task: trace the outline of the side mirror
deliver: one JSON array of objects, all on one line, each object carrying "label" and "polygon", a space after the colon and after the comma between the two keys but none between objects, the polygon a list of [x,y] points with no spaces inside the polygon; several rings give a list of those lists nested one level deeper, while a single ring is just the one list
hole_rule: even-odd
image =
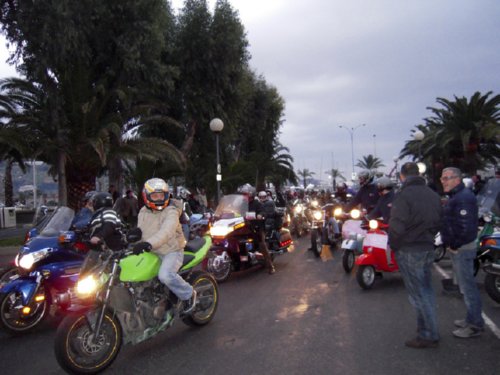
[{"label": "side mirror", "polygon": [[142,230],[139,228],[133,228],[129,230],[126,236],[127,240],[127,242],[132,243],[141,240],[142,236]]}]

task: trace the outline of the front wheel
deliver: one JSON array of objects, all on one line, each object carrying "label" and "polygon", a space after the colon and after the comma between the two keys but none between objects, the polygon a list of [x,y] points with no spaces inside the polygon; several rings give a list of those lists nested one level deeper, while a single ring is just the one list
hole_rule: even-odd
[{"label": "front wheel", "polygon": [[359,285],[364,289],[366,290],[371,289],[374,283],[376,274],[375,271],[374,267],[370,266],[360,266],[358,269],[356,277]]},{"label": "front wheel", "polygon": [[196,305],[194,309],[190,314],[183,317],[183,322],[190,326],[201,326],[209,323],[213,318],[217,309],[219,297],[218,292],[218,286],[216,281],[213,276],[208,273],[201,271],[194,271],[187,279],[187,280],[197,292]]},{"label": "front wheel", "polygon": [[40,302],[35,302],[27,306],[24,306],[21,294],[15,290],[0,296],[0,328],[1,328],[11,335],[16,335],[25,333],[37,327],[44,319],[48,315],[50,306],[49,302],[46,298]]},{"label": "front wheel", "polygon": [[320,257],[322,249],[322,247],[321,242],[318,246],[318,233],[317,229],[313,229],[311,233],[311,249],[316,257]]},{"label": "front wheel", "polygon": [[230,277],[232,270],[231,261],[228,255],[218,255],[214,252],[210,250],[207,260],[205,270],[206,271],[213,275],[213,276],[218,283],[222,283],[226,281]]},{"label": "front wheel", "polygon": [[500,303],[500,276],[488,273],[485,278],[484,283],[485,289],[487,293],[495,302]]},{"label": "front wheel", "polygon": [[446,248],[442,245],[438,245],[440,246],[436,246],[434,250],[434,262],[439,262],[444,257],[446,252]]},{"label": "front wheel", "polygon": [[0,274],[0,285],[10,282],[11,277],[19,274],[19,271],[17,267],[12,266],[8,268],[3,270]]},{"label": "front wheel", "polygon": [[353,250],[349,250],[345,249],[343,253],[342,260],[342,264],[345,272],[347,273],[351,273],[352,269],[354,268],[355,260],[355,256]]},{"label": "front wheel", "polygon": [[122,345],[122,332],[118,321],[111,312],[106,312],[103,319],[99,334],[96,338],[86,316],[87,315],[69,315],[62,322],[58,328],[55,339],[55,352],[56,358],[60,366],[68,372],[73,373],[90,374],[100,372],[109,366],[115,359]]}]

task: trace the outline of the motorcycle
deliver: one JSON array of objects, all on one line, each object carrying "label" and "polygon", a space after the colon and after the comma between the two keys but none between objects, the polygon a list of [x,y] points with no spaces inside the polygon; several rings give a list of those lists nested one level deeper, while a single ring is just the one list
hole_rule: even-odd
[{"label": "motorcycle", "polygon": [[290,232],[298,238],[302,237],[306,233],[310,231],[310,224],[305,213],[307,208],[303,202],[297,199],[292,203],[291,212]]},{"label": "motorcycle", "polygon": [[[197,291],[197,301],[192,311],[187,312],[183,304],[157,277],[161,262],[159,256],[149,252],[133,255],[130,245],[119,251],[112,251],[106,248],[101,251],[91,251],[85,261],[75,291],[71,296],[72,313],[64,318],[56,333],[54,350],[59,365],[65,370],[72,373],[97,373],[111,365],[116,358],[122,345],[139,343],[152,337],[172,326],[178,317],[188,326],[202,326],[208,324],[213,318],[218,306],[219,296],[217,283],[211,275],[203,271],[195,271],[194,267],[201,263],[206,256],[211,244],[211,237],[207,235],[186,243],[184,261],[179,273]],[[140,230],[132,229],[127,236],[127,243],[139,240],[141,236]]]},{"label": "motorcycle", "polygon": [[443,259],[446,253],[446,248],[443,243],[441,236],[442,235],[438,232],[435,236],[434,241],[434,262],[438,262]]},{"label": "motorcycle", "polygon": [[15,258],[16,267],[9,270],[10,274],[2,277],[3,282],[0,286],[0,328],[12,335],[29,332],[43,322],[52,310],[54,315],[59,312],[64,312],[68,307],[67,302],[60,297],[74,287],[88,247],[81,241],[81,235],[73,231],[68,231],[74,216],[74,211],[67,207],[59,207],[53,214],[39,234],[37,227],[30,230],[27,236],[28,240]]},{"label": "motorcycle", "polygon": [[213,241],[207,260],[203,265],[204,269],[212,274],[218,283],[226,281],[232,272],[247,269],[256,265],[266,265],[264,256],[259,250],[259,226],[266,225],[266,242],[272,259],[276,256],[287,252],[292,242],[290,232],[282,226],[282,212],[278,210],[274,223],[267,220],[256,220],[255,212],[248,212],[248,203],[244,195],[232,194],[223,197],[218,205],[214,214],[214,221],[210,231]]},{"label": "motorcycle", "polygon": [[[313,220],[311,227],[311,249],[317,258],[321,255],[322,245],[336,246],[339,242],[341,230],[341,223],[335,217],[335,210],[341,209],[339,206],[333,203],[328,203],[320,208],[316,205],[312,213]],[[314,200],[313,205],[314,207]]]},{"label": "motorcycle", "polygon": [[355,262],[358,267],[356,278],[359,285],[366,290],[371,289],[375,281],[376,275],[382,275],[382,272],[397,272],[399,269],[392,251],[390,251],[390,261],[387,254],[388,245],[388,235],[385,230],[388,226],[376,220],[370,220],[369,225],[370,228],[365,237],[363,243],[363,254],[356,258]]},{"label": "motorcycle", "polygon": [[498,303],[500,303],[500,232],[496,232],[496,233],[482,237],[481,239],[479,248],[481,252],[490,254],[489,255],[492,260],[482,267],[483,270],[486,274],[484,281],[484,286],[487,293],[492,299]]},{"label": "motorcycle", "polygon": [[342,226],[342,238],[343,240],[341,245],[342,253],[342,262],[343,268],[346,273],[350,273],[354,267],[355,263],[355,257],[362,253],[363,241],[367,232],[362,226],[361,211],[357,209],[352,209],[349,215],[352,219],[348,219],[345,213],[339,213],[339,216],[346,218]]}]

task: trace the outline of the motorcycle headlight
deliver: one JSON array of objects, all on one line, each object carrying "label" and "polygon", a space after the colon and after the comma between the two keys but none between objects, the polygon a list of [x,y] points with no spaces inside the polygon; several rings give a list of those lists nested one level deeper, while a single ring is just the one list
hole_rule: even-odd
[{"label": "motorcycle headlight", "polygon": [[319,202],[317,200],[313,200],[311,203],[311,206],[315,208],[319,206]]},{"label": "motorcycle headlight", "polygon": [[350,215],[352,219],[356,219],[355,220],[360,218],[361,216],[361,211],[357,209],[353,209],[352,211],[351,209]]},{"label": "motorcycle headlight", "polygon": [[337,217],[342,215],[343,213],[343,211],[341,207],[338,207],[334,209],[334,216]]},{"label": "motorcycle headlight", "polygon": [[39,261],[43,259],[49,255],[49,253],[48,249],[43,249],[38,251],[31,253],[23,255],[22,256],[18,258],[19,267],[20,267],[27,270],[31,269],[34,264]]},{"label": "motorcycle headlight", "polygon": [[318,221],[322,219],[323,215],[321,211],[314,211],[313,215],[314,219]]},{"label": "motorcycle headlight", "polygon": [[379,224],[377,220],[371,220],[370,219],[369,224],[370,229],[374,230],[378,228],[379,226]]},{"label": "motorcycle headlight", "polygon": [[300,214],[301,213],[303,209],[302,205],[299,205],[295,206],[294,210],[296,214]]},{"label": "motorcycle headlight", "polygon": [[210,229],[210,235],[213,237],[225,237],[234,230],[234,227],[232,226],[212,226]]},{"label": "motorcycle headlight", "polygon": [[83,278],[77,282],[76,288],[76,292],[81,295],[89,295],[96,292],[96,291],[98,287],[98,283],[96,279],[95,279],[93,275],[90,275]]}]

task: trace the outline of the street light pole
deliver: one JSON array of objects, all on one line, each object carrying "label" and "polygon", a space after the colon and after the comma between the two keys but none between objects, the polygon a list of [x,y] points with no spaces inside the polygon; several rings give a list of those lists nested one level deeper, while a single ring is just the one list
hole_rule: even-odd
[{"label": "street light pole", "polygon": [[223,130],[224,124],[221,119],[215,118],[210,121],[209,127],[210,126],[211,131],[215,133],[216,141],[216,183],[217,187],[216,196],[216,204],[218,204],[220,197],[220,183],[222,179],[221,171],[219,145],[219,133]]},{"label": "street light pole", "polygon": [[352,173],[351,177],[353,180],[354,176],[354,148],[353,144],[354,132],[355,130],[361,127],[366,126],[366,124],[360,124],[362,125],[357,125],[359,126],[349,128],[341,125],[339,125],[339,128],[342,128],[348,131],[350,135],[351,147],[352,169]]}]

